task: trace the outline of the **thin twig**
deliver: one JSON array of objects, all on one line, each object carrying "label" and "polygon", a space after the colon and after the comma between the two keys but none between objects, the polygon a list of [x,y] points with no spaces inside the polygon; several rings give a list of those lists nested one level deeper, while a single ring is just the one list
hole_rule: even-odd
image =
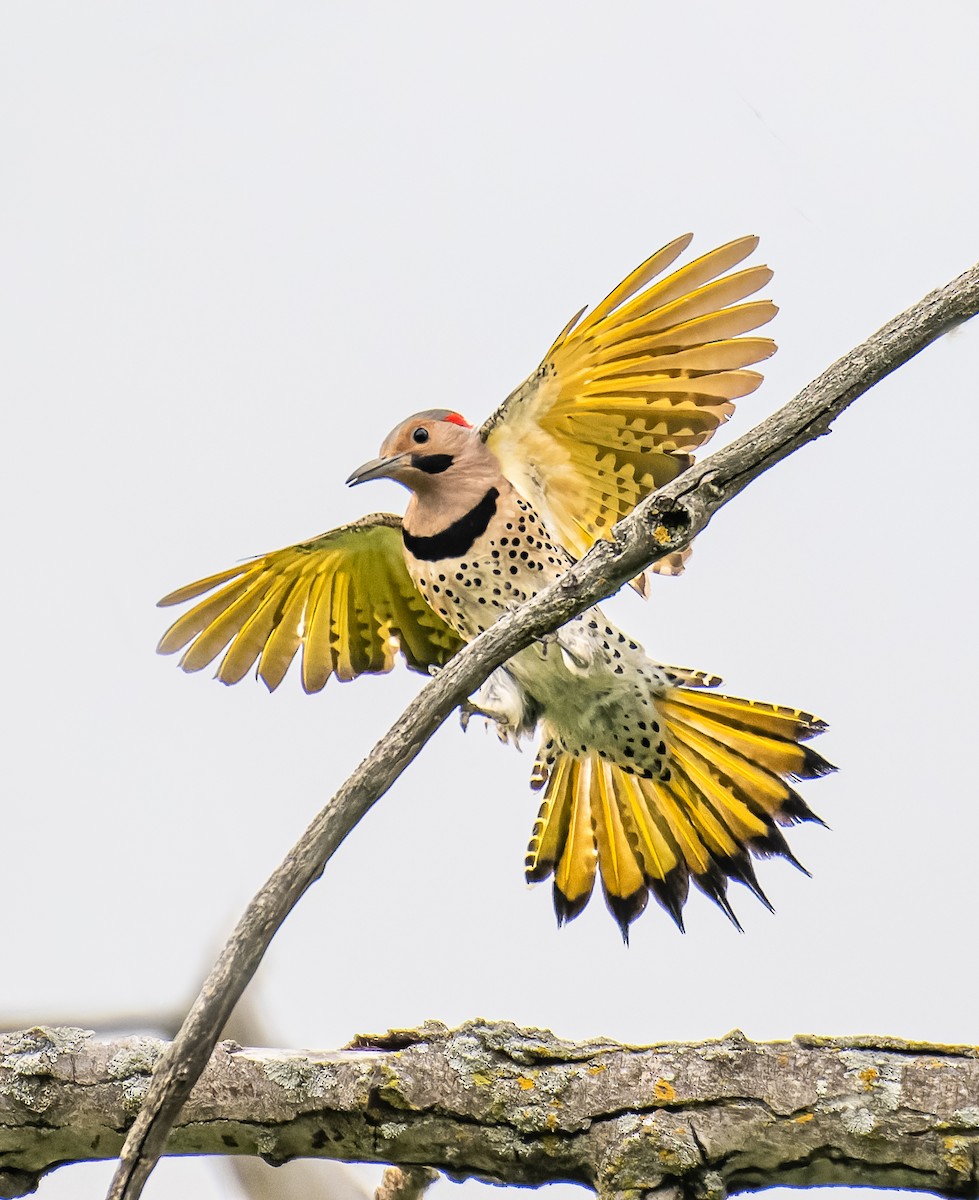
[{"label": "thin twig", "polygon": [[979,264],[914,305],[828,369],[787,405],[733,444],[711,456],[642,503],[631,516],[614,528],[614,540],[599,543],[580,563],[518,611],[505,616],[460,653],[422,691],[320,813],[246,909],[200,992],[178,1035],[158,1065],[149,1092],[126,1141],[107,1200],[136,1200],[165,1146],[169,1130],[203,1068],[233,1008],[282,922],[349,832],[410,763],[447,716],[498,666],[535,639],[616,590],[651,562],[686,545],[727,501],[775,463],[828,431],[832,421],[859,396],[951,328],[979,312]]}]

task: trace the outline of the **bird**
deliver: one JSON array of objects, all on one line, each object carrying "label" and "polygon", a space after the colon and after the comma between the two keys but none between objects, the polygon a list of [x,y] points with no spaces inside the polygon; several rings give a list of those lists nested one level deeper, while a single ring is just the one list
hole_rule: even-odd
[{"label": "bird", "polygon": [[[763,377],[749,368],[775,353],[775,342],[754,333],[778,311],[769,299],[750,299],[773,278],[767,265],[740,266],[757,249],[758,237],[741,237],[674,268],[693,235],[676,238],[639,265],[592,311],[582,310],[564,327],[536,369],[479,428],[451,408],[432,408],[410,415],[384,439],[378,456],[352,472],[348,485],[392,479],[410,491],[404,515],[374,513],[308,540],[246,561],[171,592],[158,603],[166,607],[194,602],[161,637],[159,653],[182,652],[181,668],[196,673],[220,656],[216,678],[232,685],[252,671],[274,691],[298,654],[302,689],[315,694],[328,682],[390,671],[399,655],[413,671],[435,673],[465,644],[554,581],[649,494],[676,478]],[[738,881],[772,912],[752,859],[779,856],[803,870],[781,828],[819,820],[793,785],[836,769],[806,743],[827,725],[808,711],[721,694],[717,675],[657,663],[596,606],[511,657],[462,707],[463,724],[482,716],[506,743],[540,733],[530,786],[543,794],[524,863],[527,882],[550,880],[558,926],[579,916],[597,882],[624,939],[652,896],[682,931],[691,882],[741,930],[727,884]],[[689,548],[655,563],[652,572],[674,576],[684,570]],[[645,572],[632,585],[646,596],[652,583]]]}]

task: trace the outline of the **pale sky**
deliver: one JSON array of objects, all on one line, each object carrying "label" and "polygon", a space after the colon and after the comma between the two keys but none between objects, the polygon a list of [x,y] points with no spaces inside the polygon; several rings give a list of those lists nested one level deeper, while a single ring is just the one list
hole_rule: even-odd
[{"label": "pale sky", "polygon": [[[154,600],[187,581],[406,499],[387,482],[347,491],[342,482],[404,415],[449,406],[478,422],[531,370],[569,317],[674,235],[693,229],[697,251],[752,232],[773,269],[779,352],[728,428],[733,437],[782,404],[838,355],[977,258],[979,8],[971,0],[791,6],[777,0],[679,4],[105,3],[6,2],[0,11],[0,259],[7,582],[3,590],[5,812],[0,890],[5,960],[0,1021],[170,1011],[188,1002],[241,909],[310,820],[422,684],[406,670],[305,696],[292,674],[274,696],[251,680],[229,689],[153,654],[167,620]],[[720,1036],[736,1026],[752,1037],[876,1033],[976,1044],[975,864],[979,825],[975,778],[976,580],[974,508],[979,324],[947,337],[858,402],[827,438],[770,472],[714,519],[684,576],[607,606],[655,657],[720,673],[732,693],[809,708],[832,724],[817,746],[841,771],[804,789],[832,831],[803,826],[790,839],[813,879],[778,861],[759,867],[776,917],[734,888],[743,936],[702,896],[691,897],[685,938],[653,904],[624,948],[599,896],[568,929],[556,930],[548,885],[527,890],[521,867],[538,802],[527,786],[532,759],[452,720],[353,834],[276,939],[259,976],[260,1002],[278,1045],[335,1048],[359,1032],[480,1016],[635,1042]],[[233,1196],[228,1176],[212,1163],[164,1162],[145,1193],[150,1200]],[[41,1200],[102,1196],[110,1166],[62,1169],[41,1185]]]}]

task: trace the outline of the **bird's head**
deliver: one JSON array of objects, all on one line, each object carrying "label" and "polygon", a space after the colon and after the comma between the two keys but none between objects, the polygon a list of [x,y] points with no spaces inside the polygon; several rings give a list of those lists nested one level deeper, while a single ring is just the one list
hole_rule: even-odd
[{"label": "bird's head", "polygon": [[381,445],[379,457],[365,463],[352,473],[346,482],[350,486],[378,478],[391,478],[419,495],[456,488],[480,466],[494,460],[477,433],[462,416],[450,410],[432,409],[415,414],[395,427]]},{"label": "bird's head", "polygon": [[429,536],[441,531],[467,514],[484,499],[492,487],[498,495],[508,493],[511,485],[504,479],[498,462],[479,435],[457,412],[433,408],[416,414],[396,426],[382,444],[379,457],[361,465],[347,480],[348,486],[374,479],[390,478],[407,487],[412,493],[404,518],[406,528],[416,535]]}]

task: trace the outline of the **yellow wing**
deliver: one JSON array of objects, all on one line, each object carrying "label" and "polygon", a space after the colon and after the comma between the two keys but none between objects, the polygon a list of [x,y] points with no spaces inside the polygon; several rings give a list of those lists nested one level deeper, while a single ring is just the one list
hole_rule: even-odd
[{"label": "yellow wing", "polygon": [[[778,310],[770,301],[741,302],[767,284],[773,273],[763,265],[732,272],[759,244],[755,236],[735,240],[660,278],[689,245],[693,235],[684,235],[660,250],[635,270],[582,321],[580,312],[558,337],[539,367],[482,426],[480,432],[514,486],[539,512],[566,549],[578,559],[653,490],[670,482],[693,462],[693,455],[734,412],[734,401],[757,389],[762,376],[745,368],[770,356],[777,349],[772,339],[742,336],[769,321]],[[655,566],[662,573],[679,573],[685,556],[675,555]]]},{"label": "yellow wing", "polygon": [[301,647],[301,682],[307,693],[320,690],[332,674],[347,681],[363,673],[389,672],[399,649],[409,667],[419,671],[444,664],[464,643],[428,606],[410,579],[402,557],[401,518],[392,514],[372,514],[306,542],[268,554],[173,591],[158,603],[163,607],[184,603],[211,592],[167,629],[157,650],[168,655],[187,647],[179,663],[186,672],[199,671],[224,652],[216,677],[229,685],[238,681],[257,663],[257,674],[272,691],[277,687]]}]

